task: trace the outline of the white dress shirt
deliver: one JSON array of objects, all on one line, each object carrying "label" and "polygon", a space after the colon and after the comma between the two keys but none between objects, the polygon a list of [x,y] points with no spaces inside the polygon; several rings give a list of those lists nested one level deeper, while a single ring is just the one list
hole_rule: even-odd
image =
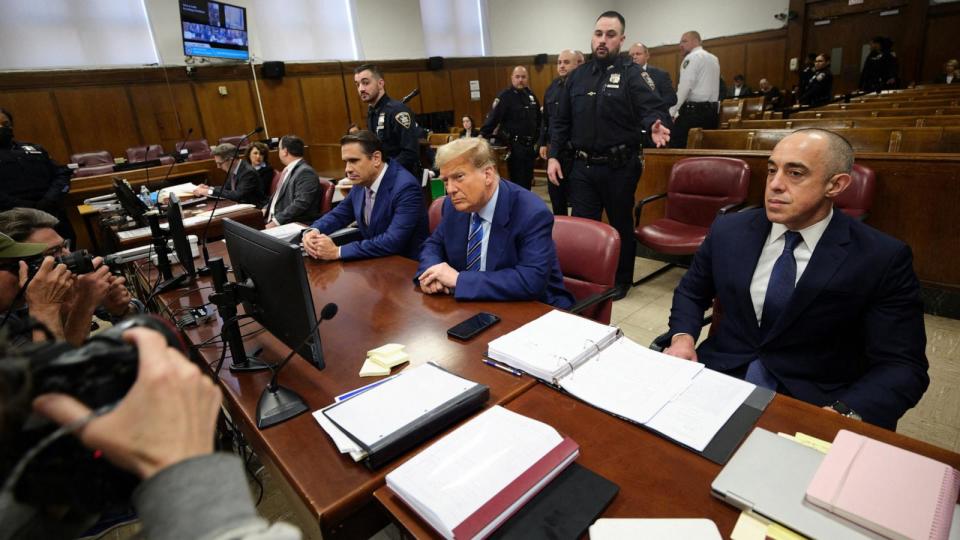
[{"label": "white dress shirt", "polygon": [[[773,223],[760,255],[751,281],[750,290],[751,297],[755,310],[758,326],[760,325],[767,288],[775,263],[783,251],[785,240],[784,236],[788,229],[784,224]],[[795,284],[799,281],[812,256],[815,249],[829,223],[833,216],[832,207],[829,214],[823,219],[797,232],[801,234],[802,240],[793,251],[797,267]]]},{"label": "white dress shirt", "polygon": [[303,158],[299,158],[285,166],[281,174],[281,178],[270,204],[269,210],[267,218],[267,223],[273,221],[276,203],[282,190],[283,185],[284,185],[293,169]]},{"label": "white dress shirt", "polygon": [[487,251],[491,226],[494,216],[499,193],[499,185],[491,198],[483,208],[477,213],[481,220],[481,227],[483,235],[481,243],[481,250],[480,271],[486,271]]},{"label": "white dress shirt", "polygon": [[680,76],[677,91],[677,103],[669,109],[671,116],[676,117],[683,104],[687,102],[717,102],[719,94],[720,67],[717,57],[698,46],[689,53],[681,62]]}]

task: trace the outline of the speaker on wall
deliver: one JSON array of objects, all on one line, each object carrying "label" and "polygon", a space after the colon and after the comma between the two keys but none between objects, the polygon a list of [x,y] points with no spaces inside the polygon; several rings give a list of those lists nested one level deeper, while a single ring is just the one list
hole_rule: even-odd
[{"label": "speaker on wall", "polygon": [[535,66],[540,67],[547,64],[548,60],[548,56],[545,52],[534,56],[534,62]]},{"label": "speaker on wall", "polygon": [[266,79],[282,79],[285,74],[285,63],[281,61],[267,61],[262,64],[262,76]]},{"label": "speaker on wall", "polygon": [[428,70],[438,70],[443,69],[444,62],[444,58],[439,56],[428,57]]}]

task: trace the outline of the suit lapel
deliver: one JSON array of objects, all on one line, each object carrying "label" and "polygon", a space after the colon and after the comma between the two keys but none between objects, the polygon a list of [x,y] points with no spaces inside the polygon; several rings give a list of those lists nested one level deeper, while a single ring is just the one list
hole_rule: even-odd
[{"label": "suit lapel", "polygon": [[278,202],[282,196],[284,196],[289,186],[290,186],[298,168],[300,167],[303,162],[302,158],[291,170],[289,174],[280,187],[277,194]]},{"label": "suit lapel", "polygon": [[775,338],[793,323],[800,314],[815,300],[843,263],[848,254],[847,245],[849,241],[849,223],[846,216],[840,210],[834,209],[834,215],[817,245],[796,287],[795,291],[778,320],[763,341],[768,342]]},{"label": "suit lapel", "polygon": [[759,210],[741,239],[735,242],[730,250],[729,275],[734,276],[735,280],[734,290],[737,295],[738,307],[751,323],[746,326],[759,332],[759,327],[756,323],[757,318],[750,290],[752,279],[762,250],[770,231],[771,224],[766,218],[763,210]]},{"label": "suit lapel", "polygon": [[470,217],[471,214],[457,211],[448,200],[444,205],[451,205],[446,210],[443,220],[450,219],[450,230],[444,232],[449,234],[449,240],[445,241],[448,251],[448,257],[453,268],[461,271],[466,268],[466,249]]},{"label": "suit lapel", "polygon": [[369,226],[372,228],[372,224],[380,223],[380,221],[384,216],[387,211],[386,207],[390,205],[396,177],[393,163],[391,163],[381,181],[376,197],[375,203],[372,210]]},{"label": "suit lapel", "polygon": [[486,256],[486,270],[489,271],[497,269],[506,245],[508,244],[510,235],[508,227],[514,199],[513,194],[505,181],[501,180],[499,184],[499,192],[494,214],[493,222],[491,224]]}]

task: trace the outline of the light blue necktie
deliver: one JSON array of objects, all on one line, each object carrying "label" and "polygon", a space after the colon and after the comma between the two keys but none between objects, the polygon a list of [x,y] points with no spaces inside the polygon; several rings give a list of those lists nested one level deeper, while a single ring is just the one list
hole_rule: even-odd
[{"label": "light blue necktie", "polygon": [[483,237],[483,228],[482,230],[483,221],[477,213],[472,214],[470,231],[468,236],[466,260],[467,260],[466,271],[479,271],[481,264],[482,245]]}]

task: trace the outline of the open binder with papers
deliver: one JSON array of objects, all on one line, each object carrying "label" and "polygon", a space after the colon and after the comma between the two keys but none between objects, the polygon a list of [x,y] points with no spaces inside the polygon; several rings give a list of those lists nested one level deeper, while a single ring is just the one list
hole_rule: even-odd
[{"label": "open binder with papers", "polygon": [[701,364],[672,357],[639,345],[622,335],[619,329],[560,311],[552,311],[512,332],[489,342],[487,355],[493,360],[523,371],[591,405],[631,422],[639,424],[699,453],[708,459],[720,464],[725,463],[773,397],[774,392],[706,368]]},{"label": "open binder with papers", "polygon": [[[445,538],[468,539],[489,537],[507,523],[514,537],[529,537],[531,531],[545,531],[568,517],[552,514],[545,520],[543,513],[533,512],[519,522],[511,519],[530,501],[565,473],[579,455],[579,446],[571,439],[560,434],[550,426],[495,405],[469,421],[412,458],[386,476],[386,484],[399,498]],[[575,537],[582,533],[616,494],[616,486],[581,467],[574,472],[590,475],[600,481],[586,479],[562,482],[566,491],[593,492],[592,499],[582,501],[577,505],[593,509],[576,530],[566,529],[565,537]]]},{"label": "open binder with papers", "polygon": [[314,417],[342,453],[349,453],[355,461],[362,461],[372,469],[378,468],[409,449],[426,440],[482,407],[489,397],[489,387],[458,377],[431,362],[402,372],[396,376],[370,385],[314,413]]}]

